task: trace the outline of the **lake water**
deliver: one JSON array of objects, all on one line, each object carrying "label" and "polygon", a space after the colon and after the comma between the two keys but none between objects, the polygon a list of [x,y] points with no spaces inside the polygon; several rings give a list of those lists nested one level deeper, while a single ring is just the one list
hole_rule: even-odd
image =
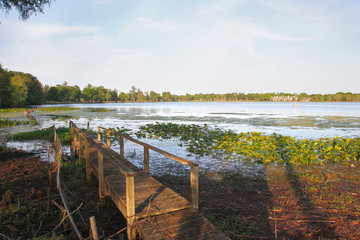
[{"label": "lake water", "polygon": [[192,124],[207,124],[211,126],[216,126],[225,129],[231,129],[237,132],[246,132],[253,131],[269,133],[275,132],[279,134],[291,136],[298,138],[313,138],[341,136],[348,137],[355,137],[359,136],[360,123],[360,103],[295,103],[283,103],[277,102],[273,103],[251,102],[179,102],[174,103],[116,103],[94,104],[78,104],[64,105],[82,108],[79,112],[69,112],[68,115],[55,113],[54,115],[42,114],[45,118],[44,126],[52,125],[54,121],[59,125],[65,125],[67,118],[73,118],[81,125],[85,125],[90,118],[91,125],[97,125],[101,124],[107,127],[111,127],[124,126],[135,129],[139,126],[147,123],[162,122],[168,122]]},{"label": "lake water", "polygon": [[[60,126],[68,126],[68,121],[73,120],[80,128],[86,128],[87,122],[90,121],[90,127],[95,130],[97,126],[110,127],[114,128],[123,126],[137,131],[140,126],[148,123],[163,122],[170,122],[182,124],[204,124],[225,129],[230,129],[236,132],[262,132],[270,134],[274,133],[295,137],[299,139],[308,138],[316,139],[322,137],[331,137],[340,136],[352,138],[359,137],[360,121],[360,103],[301,103],[265,102],[177,102],[175,103],[115,103],[93,104],[65,104],[60,106],[68,106],[80,108],[76,111],[52,112],[37,112],[33,114],[41,122],[40,126],[29,127],[25,126],[0,130],[0,136],[8,135],[13,132],[48,127],[53,125]],[[143,141],[185,158],[199,162],[205,170],[212,168],[217,164],[223,165],[223,161],[219,159],[209,159],[209,157],[198,157],[190,155],[184,148],[178,146],[178,140],[167,140],[141,139]],[[142,165],[142,149],[128,142],[126,146],[128,157],[134,160],[137,165]],[[152,152],[153,170],[158,169],[159,165],[163,166],[167,164],[161,157]],[[2,114],[1,118],[26,120],[22,113]],[[230,163],[230,169],[239,167],[243,170],[246,166]],[[178,168],[170,162],[166,169]],[[119,146],[115,144],[113,148],[118,150]],[[44,105],[48,106],[58,106],[60,105]]]}]

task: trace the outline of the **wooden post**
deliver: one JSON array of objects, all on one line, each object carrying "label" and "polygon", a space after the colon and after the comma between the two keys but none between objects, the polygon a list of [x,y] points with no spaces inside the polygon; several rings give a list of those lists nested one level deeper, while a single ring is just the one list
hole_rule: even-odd
[{"label": "wooden post", "polygon": [[124,156],[124,140],[123,136],[120,136],[119,143],[120,141],[120,155],[123,156]]},{"label": "wooden post", "polygon": [[107,134],[107,146],[110,147],[110,132],[108,129]]},{"label": "wooden post", "polygon": [[134,175],[127,174],[126,177],[126,199],[127,223],[127,227],[128,239],[133,240],[131,239],[136,239],[136,227],[134,226],[135,220],[135,204]]},{"label": "wooden post", "polygon": [[102,128],[98,127],[98,140],[101,141],[101,129]]},{"label": "wooden post", "polygon": [[75,133],[74,134],[74,151],[76,157],[78,154],[79,147],[78,140],[78,136],[77,132]]},{"label": "wooden post", "polygon": [[98,170],[99,186],[99,195],[100,199],[103,199],[104,197],[104,171],[103,160],[103,156],[101,152],[99,150],[98,152]]},{"label": "wooden post", "polygon": [[149,173],[149,148],[145,146],[144,147],[144,171],[145,173]]},{"label": "wooden post", "polygon": [[191,177],[190,175],[191,181],[191,204],[193,205],[194,209],[198,210],[199,195],[198,186],[198,166],[191,166]]},{"label": "wooden post", "polygon": [[72,127],[71,126],[71,122],[70,124],[70,128],[69,132],[71,133],[69,133],[70,137],[69,135],[70,139],[70,147],[71,155],[74,156],[74,138],[73,133],[74,131]]},{"label": "wooden post", "polygon": [[91,233],[92,231],[93,240],[97,240],[99,239],[98,234],[96,223],[95,218],[95,216],[91,216],[93,217],[90,217]]},{"label": "wooden post", "polygon": [[84,155],[86,163],[86,176],[88,183],[90,180],[91,169],[90,164],[90,157],[89,148],[89,144],[85,139],[85,153]]},{"label": "wooden post", "polygon": [[90,124],[91,123],[87,122],[87,131],[89,131],[89,128]]},{"label": "wooden post", "polygon": [[79,163],[81,166],[83,159],[84,161],[84,155],[83,142],[82,138],[80,134],[81,133],[78,133],[79,143]]}]

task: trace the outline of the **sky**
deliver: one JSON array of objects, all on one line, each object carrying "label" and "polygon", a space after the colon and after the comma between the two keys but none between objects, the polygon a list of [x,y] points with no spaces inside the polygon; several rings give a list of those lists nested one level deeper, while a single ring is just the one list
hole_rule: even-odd
[{"label": "sky", "polygon": [[18,12],[13,10],[8,13],[0,12],[0,64],[6,69],[30,73],[35,76],[45,85],[53,86],[67,82],[71,85],[77,85],[82,88],[89,84],[128,92],[133,85],[144,91],[169,91],[174,94],[217,93],[261,93],[276,92],[320,94],[343,92],[360,93],[360,0],[172,0],[56,0],[40,14],[34,15],[25,21],[20,20]]}]

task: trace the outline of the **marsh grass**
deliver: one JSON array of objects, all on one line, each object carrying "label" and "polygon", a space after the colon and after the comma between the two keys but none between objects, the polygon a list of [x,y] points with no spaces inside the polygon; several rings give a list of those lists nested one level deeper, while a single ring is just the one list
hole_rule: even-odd
[{"label": "marsh grass", "polygon": [[[52,128],[45,128],[47,129],[43,129],[27,132],[23,132],[17,133],[9,137],[9,139],[20,141],[21,140],[31,140],[42,139],[46,140],[53,141],[54,136],[54,132]],[[70,143],[69,136],[69,128],[64,127],[60,127],[56,129],[57,134],[60,140],[63,145],[67,145]]]},{"label": "marsh grass", "polygon": [[12,120],[4,119],[0,119],[0,128],[12,127],[20,125],[28,125],[30,124],[35,125],[36,123],[37,122],[30,120],[32,121],[26,121]]}]

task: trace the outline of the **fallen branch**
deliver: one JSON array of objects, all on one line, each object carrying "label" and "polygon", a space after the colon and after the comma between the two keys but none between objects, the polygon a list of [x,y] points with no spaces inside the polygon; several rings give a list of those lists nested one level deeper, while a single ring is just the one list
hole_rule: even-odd
[{"label": "fallen branch", "polygon": [[246,238],[251,239],[270,239],[267,237],[256,237],[241,235],[233,235],[236,237]]},{"label": "fallen branch", "polygon": [[1,233],[0,232],[0,236],[1,236],[8,240],[12,240],[10,238],[5,235]]},{"label": "fallen branch", "polygon": [[311,220],[303,219],[296,219],[280,218],[269,218],[269,220],[282,221],[288,221],[305,222],[328,222],[333,223],[337,222],[335,220],[323,219],[309,219]]}]

